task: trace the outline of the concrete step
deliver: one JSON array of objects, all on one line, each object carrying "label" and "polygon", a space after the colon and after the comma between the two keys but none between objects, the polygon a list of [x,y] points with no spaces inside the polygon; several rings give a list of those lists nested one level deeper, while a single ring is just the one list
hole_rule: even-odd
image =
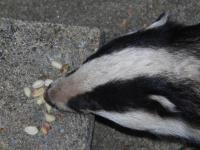
[{"label": "concrete step", "polygon": [[56,121],[51,124],[51,129],[47,135],[43,135],[42,133],[32,136],[27,134],[23,131],[26,126],[33,125],[39,127],[44,123],[44,109],[37,105],[35,99],[26,98],[23,92],[23,88],[32,84],[36,80],[41,77],[48,76],[55,78],[59,76],[59,72],[51,67],[50,62],[52,59],[60,62],[69,64],[72,69],[80,65],[85,59],[89,55],[99,46],[100,31],[96,28],[91,29],[86,27],[71,26],[67,26],[56,24],[46,23],[26,22],[9,19],[0,19],[0,99],[0,149],[17,150],[68,150],[90,150],[94,121],[94,117],[90,115],[84,115],[69,113],[63,114],[53,109],[53,113],[56,117]]}]

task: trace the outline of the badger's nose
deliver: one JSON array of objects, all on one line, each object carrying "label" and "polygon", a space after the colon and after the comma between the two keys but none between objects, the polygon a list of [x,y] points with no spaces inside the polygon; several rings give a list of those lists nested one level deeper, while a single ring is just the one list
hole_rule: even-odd
[{"label": "badger's nose", "polygon": [[48,91],[51,87],[53,85],[50,84],[45,91],[44,96],[45,101],[50,105],[54,107],[55,107],[55,104],[53,104],[50,97],[49,96]]}]

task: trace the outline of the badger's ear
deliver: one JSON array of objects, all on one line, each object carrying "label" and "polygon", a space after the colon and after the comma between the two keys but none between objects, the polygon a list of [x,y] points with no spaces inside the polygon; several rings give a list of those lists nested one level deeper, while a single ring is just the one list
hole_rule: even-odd
[{"label": "badger's ear", "polygon": [[155,22],[154,22],[149,26],[145,29],[151,29],[159,27],[164,25],[168,22],[169,18],[169,13],[167,12],[162,13],[158,18],[157,18]]}]

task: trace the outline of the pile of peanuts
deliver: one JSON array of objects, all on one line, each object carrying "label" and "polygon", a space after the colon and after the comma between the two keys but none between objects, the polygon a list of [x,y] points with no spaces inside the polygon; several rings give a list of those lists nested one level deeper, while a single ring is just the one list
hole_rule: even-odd
[{"label": "pile of peanuts", "polygon": [[[27,134],[31,135],[35,135],[40,131],[45,135],[47,135],[49,130],[51,129],[50,123],[54,122],[56,119],[56,117],[55,116],[51,114],[52,107],[47,103],[45,101],[43,96],[45,91],[45,88],[49,86],[53,81],[52,79],[47,79],[43,80],[38,80],[33,83],[31,87],[24,87],[24,93],[27,98],[29,98],[33,97],[35,100],[37,105],[41,106],[44,105],[45,107],[45,112],[44,116],[45,120],[45,123],[39,128],[35,126],[28,126],[24,128],[24,130]],[[59,69],[61,74],[63,74],[67,73],[69,69],[69,65],[67,64],[62,64],[56,61],[52,61],[51,64],[52,67],[56,69]]]}]

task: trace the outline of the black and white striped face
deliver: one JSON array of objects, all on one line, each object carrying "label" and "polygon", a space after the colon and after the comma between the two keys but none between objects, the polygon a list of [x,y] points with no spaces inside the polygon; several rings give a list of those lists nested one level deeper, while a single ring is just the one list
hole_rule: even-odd
[{"label": "black and white striped face", "polygon": [[60,109],[68,111],[77,110],[75,111],[90,112],[96,114],[111,120],[123,126],[134,129],[147,131],[158,134],[177,136],[198,141],[200,140],[200,131],[191,127],[189,124],[198,124],[200,109],[200,52],[198,47],[200,44],[200,25],[190,26],[184,26],[168,21],[168,17],[165,13],[155,22],[147,28],[134,33],[128,34],[113,40],[100,48],[98,52],[89,57],[83,65],[70,75],[57,79],[47,90],[45,96],[48,102]]}]

